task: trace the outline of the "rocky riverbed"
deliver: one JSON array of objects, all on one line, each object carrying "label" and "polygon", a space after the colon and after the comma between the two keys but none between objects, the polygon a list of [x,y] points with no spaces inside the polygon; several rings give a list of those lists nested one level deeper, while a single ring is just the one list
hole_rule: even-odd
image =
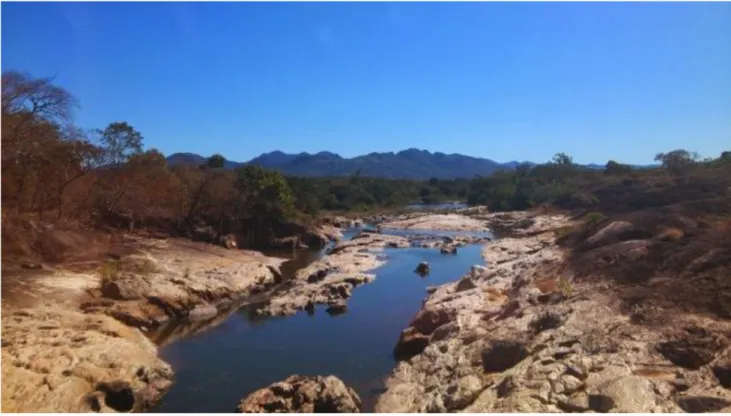
[{"label": "rocky riverbed", "polygon": [[[668,325],[650,325],[662,312],[642,303],[643,293],[668,279],[660,276],[647,280],[647,288],[635,287],[637,303],[627,306],[627,290],[600,280],[577,279],[567,262],[568,252],[557,244],[557,237],[575,225],[564,215],[492,214],[476,209],[449,215],[414,215],[385,223],[408,232],[501,230],[503,238],[493,241],[480,236],[442,236],[423,240],[415,234],[389,235],[369,231],[334,246],[328,255],[300,270],[286,282],[278,271],[282,260],[248,252],[177,240],[144,240],[134,255],[113,256],[99,268],[72,267],[42,270],[13,289],[12,293],[29,292],[22,303],[7,298],[3,281],[2,410],[20,412],[144,411],[154,404],[171,386],[174,370],[159,357],[155,341],[164,344],[223,323],[245,299],[262,298],[251,310],[257,316],[285,316],[324,305],[333,316],[345,311],[354,287],[374,280],[373,269],[384,263],[383,248],[431,247],[437,250],[477,242],[484,243],[482,254],[485,264],[476,264],[460,280],[428,288],[423,305],[400,335],[393,351],[400,361],[387,378],[384,392],[375,403],[376,412],[690,412],[731,410],[731,325],[725,320],[692,311],[665,316]],[[336,378],[294,376],[243,399],[238,410],[280,407],[295,411],[334,404],[360,409],[360,399]],[[650,240],[613,242],[611,254],[633,257],[647,255]],[[628,227],[615,221],[585,237],[595,247]],[[180,319],[185,325],[164,326]],[[596,255],[610,252],[601,246]]]},{"label": "rocky riverbed", "polygon": [[347,300],[352,294],[353,287],[372,281],[376,276],[371,273],[366,273],[385,263],[385,259],[377,255],[384,247],[397,248],[411,247],[407,238],[376,233],[361,233],[350,240],[341,242],[334,246],[326,257],[298,271],[294,279],[288,282],[283,289],[278,291],[263,305],[255,310],[255,315],[273,316],[292,315],[302,310],[312,311],[317,304],[328,305],[328,312],[333,314],[342,313],[347,309]]},{"label": "rocky riverbed", "polygon": [[486,221],[468,216],[459,214],[441,214],[414,213],[410,214],[404,214],[380,223],[379,226],[386,229],[425,230],[464,231],[490,231]]},{"label": "rocky riverbed", "polygon": [[460,281],[434,288],[408,328],[403,331],[397,348],[403,359],[388,378],[385,391],[376,404],[376,412],[669,412],[728,411],[731,404],[728,370],[728,323],[693,314],[677,316],[665,328],[641,325],[621,310],[616,294],[601,284],[576,282],[564,263],[565,253],[555,244],[556,232],[569,224],[568,218],[557,216],[529,217],[523,213],[494,215],[506,229],[514,221],[514,236],[487,243],[484,249],[485,267],[476,267]]},{"label": "rocky riverbed", "polygon": [[84,263],[43,270],[37,275],[24,276],[23,284],[13,286],[12,296],[4,293],[2,321],[3,331],[2,354],[2,402],[4,411],[27,412],[78,412],[109,410],[144,410],[157,401],[171,384],[173,373],[169,365],[158,358],[156,346],[142,333],[172,319],[206,319],[216,315],[218,308],[232,304],[254,293],[262,292],[278,282],[278,266],[283,260],[266,257],[256,252],[234,250],[181,240],[155,240],[130,237],[129,243],[137,248],[135,254],[124,256],[113,255],[96,267]]},{"label": "rocky riverbed", "polygon": [[[157,348],[144,334],[163,343],[218,325],[244,301],[260,297],[270,300],[257,312],[272,315],[286,315],[319,303],[326,303],[336,312],[343,309],[353,287],[372,280],[374,276],[363,273],[384,263],[376,252],[384,247],[409,247],[407,238],[365,233],[353,241],[344,241],[334,247],[330,256],[298,272],[295,278],[284,284],[279,268],[284,259],[269,258],[257,252],[236,250],[182,240],[129,237],[128,245],[137,247],[124,255],[110,254],[108,259],[92,264],[77,264],[43,269],[13,287],[12,295],[3,299],[2,387],[3,393],[3,410],[22,412],[143,411],[158,401],[172,383],[173,372],[169,365],[157,357]],[[184,320],[185,325],[171,325],[169,332],[162,326]]]}]

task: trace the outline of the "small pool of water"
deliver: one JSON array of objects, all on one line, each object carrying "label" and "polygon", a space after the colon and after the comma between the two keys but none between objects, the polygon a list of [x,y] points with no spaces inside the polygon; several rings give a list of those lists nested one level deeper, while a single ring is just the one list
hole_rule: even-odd
[{"label": "small pool of water", "polygon": [[[219,325],[160,348],[161,357],[173,366],[176,374],[174,385],[154,412],[232,412],[240,400],[252,392],[294,374],[309,375],[335,375],[357,391],[364,403],[364,411],[372,411],[375,400],[383,388],[383,380],[394,367],[393,349],[401,332],[419,309],[426,295],[425,288],[455,280],[465,274],[473,264],[481,264],[479,244],[462,248],[457,255],[441,255],[438,250],[417,248],[385,250],[389,262],[374,271],[377,277],[374,282],[355,288],[348,304],[348,310],[344,315],[330,316],[320,306],[312,317],[303,312],[295,316],[251,320],[247,309],[243,308],[229,316]],[[413,272],[420,261],[429,261],[432,273],[424,278]]]},{"label": "small pool of water", "polygon": [[[331,242],[321,250],[302,250],[280,249],[262,250],[262,253],[268,256],[289,259],[280,266],[280,270],[285,280],[294,276],[297,271],[322,258],[326,253],[335,243]],[[349,240],[361,231],[361,227],[355,227],[342,230],[343,235],[342,240]]]},{"label": "small pool of water", "polygon": [[432,238],[436,237],[440,238],[445,237],[450,237],[452,238],[460,236],[479,237],[492,239],[495,235],[489,231],[462,231],[440,230],[430,230],[408,229],[391,229],[385,228],[381,231],[387,234],[407,237],[410,238]]}]

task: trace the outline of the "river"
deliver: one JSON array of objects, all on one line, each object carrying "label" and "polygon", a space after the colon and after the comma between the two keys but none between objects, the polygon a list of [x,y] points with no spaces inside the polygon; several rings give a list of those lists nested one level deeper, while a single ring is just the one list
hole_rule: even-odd
[{"label": "river", "polygon": [[[396,364],[393,351],[400,333],[419,309],[426,294],[425,287],[457,280],[467,272],[473,264],[482,264],[479,244],[460,248],[457,255],[443,255],[435,248],[386,249],[387,263],[374,271],[376,281],[356,288],[348,303],[347,313],[331,317],[320,306],[311,317],[303,312],[293,316],[251,320],[247,307],[234,312],[221,323],[206,330],[162,346],[160,352],[162,358],[171,364],[176,373],[174,385],[154,412],[232,412],[240,400],[252,392],[294,374],[309,375],[335,375],[353,388],[363,400],[363,412],[372,411],[376,398],[383,388],[383,380]],[[311,253],[311,257],[298,257],[287,266],[293,270],[319,258],[323,254]],[[421,277],[413,271],[420,261],[428,261],[432,269],[429,276]],[[358,230],[348,230],[346,238],[352,237]]]}]

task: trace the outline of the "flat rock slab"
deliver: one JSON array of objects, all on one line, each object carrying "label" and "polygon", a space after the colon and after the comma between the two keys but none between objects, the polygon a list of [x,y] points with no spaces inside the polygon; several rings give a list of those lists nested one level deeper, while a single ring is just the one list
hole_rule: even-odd
[{"label": "flat rock slab", "polygon": [[104,411],[144,411],[157,401],[171,384],[173,375],[170,366],[157,357],[157,348],[138,330],[127,326],[105,315],[74,312],[47,305],[41,310],[24,309],[3,313],[2,362],[2,411],[7,412],[23,412],[50,413]]},{"label": "flat rock slab", "polygon": [[317,376],[313,377],[293,375],[283,381],[275,383],[267,387],[254,392],[241,401],[236,410],[240,413],[360,413],[361,400],[352,388],[348,387],[339,378],[332,376]]}]

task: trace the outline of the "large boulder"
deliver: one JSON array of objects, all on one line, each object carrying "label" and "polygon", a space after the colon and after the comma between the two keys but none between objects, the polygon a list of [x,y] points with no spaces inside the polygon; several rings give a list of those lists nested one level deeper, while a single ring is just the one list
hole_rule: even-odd
[{"label": "large boulder", "polygon": [[236,236],[233,234],[228,234],[223,236],[222,236],[220,241],[223,246],[229,249],[236,249],[238,246]]},{"label": "large boulder", "polygon": [[455,318],[448,311],[442,308],[430,308],[426,309],[421,309],[417,314],[413,319],[410,325],[411,326],[424,335],[430,335],[436,328],[453,320]]},{"label": "large boulder", "polygon": [[440,251],[443,254],[455,254],[457,253],[457,249],[456,245],[450,244],[445,244],[441,246]]},{"label": "large boulder", "polygon": [[474,282],[470,277],[463,277],[457,284],[455,288],[455,292],[460,292],[473,289],[477,287],[477,286]]},{"label": "large boulder", "polygon": [[394,354],[397,359],[403,360],[408,359],[424,351],[424,349],[429,345],[429,336],[422,334],[413,327],[410,327],[402,331],[398,342],[394,350]]},{"label": "large boulder", "polygon": [[340,379],[333,376],[309,376],[293,375],[283,381],[275,383],[265,388],[256,391],[242,400],[236,409],[238,413],[360,413],[361,400],[352,388],[347,387]]},{"label": "large boulder", "polygon": [[472,277],[477,277],[481,275],[485,274],[489,271],[487,267],[480,265],[473,265],[470,273]]},{"label": "large boulder", "polygon": [[424,261],[419,263],[415,270],[416,272],[417,273],[423,276],[427,275],[429,273],[430,269],[429,264]]},{"label": "large boulder", "polygon": [[528,352],[524,344],[518,340],[490,340],[481,353],[483,368],[485,372],[501,372],[512,368],[528,356]]},{"label": "large boulder", "polygon": [[612,411],[624,413],[647,413],[652,411],[656,404],[657,399],[652,382],[644,378],[636,376],[626,376],[611,380],[601,385],[594,391],[590,392],[589,399],[589,405],[592,410],[604,413]]}]

